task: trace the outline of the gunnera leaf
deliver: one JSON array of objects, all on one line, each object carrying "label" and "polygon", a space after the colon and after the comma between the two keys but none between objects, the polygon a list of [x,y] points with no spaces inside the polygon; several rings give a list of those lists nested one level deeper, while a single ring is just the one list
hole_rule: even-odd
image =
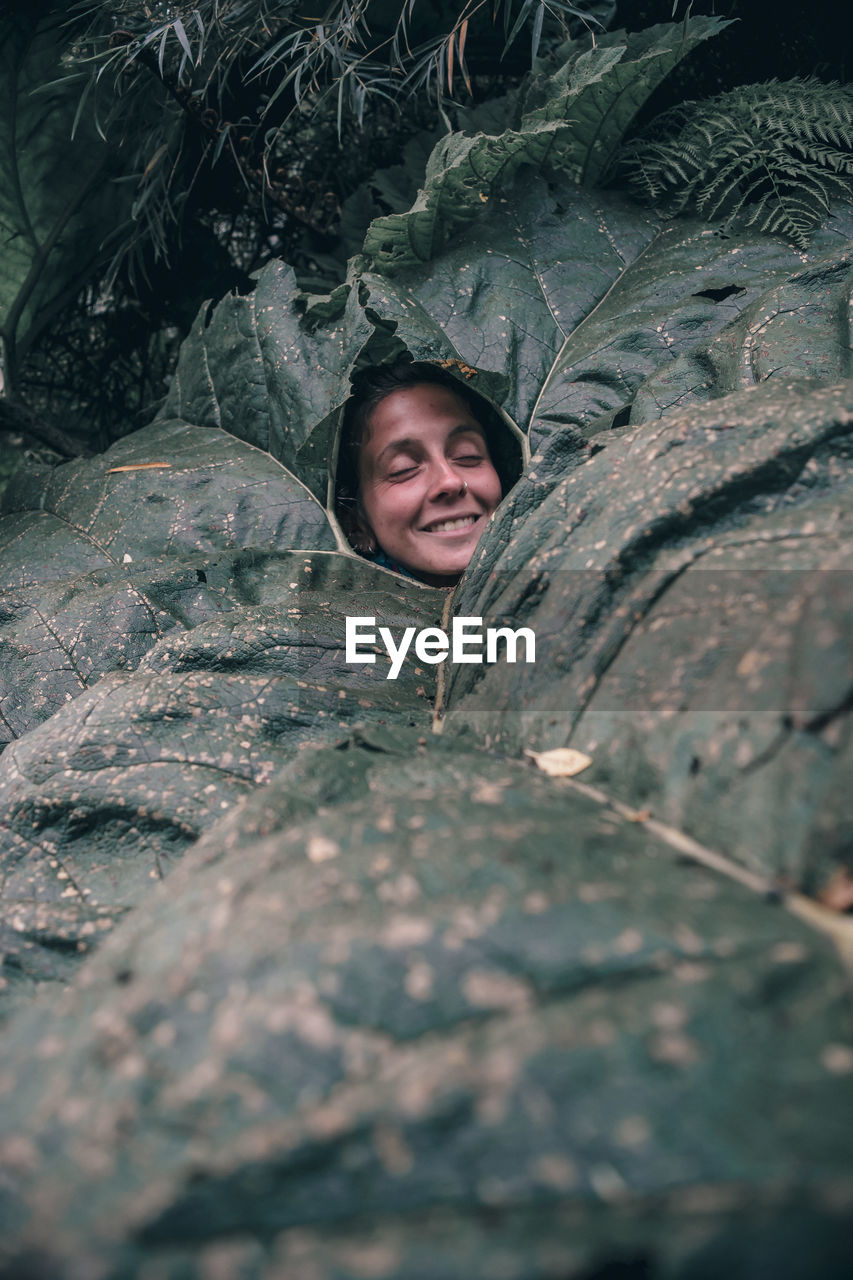
[{"label": "gunnera leaf", "polygon": [[182,631],[252,602],[239,567],[255,557],[274,556],[298,547],[334,550],[337,542],[322,507],[300,482],[270,457],[222,432],[164,419],[123,439],[103,456],[22,474],[5,496],[0,533],[0,744],[15,740],[111,671],[133,671],[149,648],[171,629]]},{"label": "gunnera leaf", "polygon": [[519,124],[496,134],[451,133],[437,144],[428,162],[422,190],[408,212],[375,219],[365,237],[363,252],[372,268],[387,277],[432,259],[439,250],[482,212],[482,207],[504,188],[520,165],[547,166],[582,184],[596,185],[608,171],[626,129],[650,93],[691,48],[722,30],[728,23],[717,18],[697,17],[683,25],[667,24],[629,35],[618,31],[564,46],[565,61],[553,74],[536,76],[519,103]]},{"label": "gunnera leaf", "polygon": [[762,1258],[778,1234],[830,1280],[845,1277],[851,1099],[842,1034],[847,986],[831,945],[804,922],[682,858],[651,832],[528,765],[450,740],[397,731],[304,753],[198,846],[170,880],[117,929],[62,1001],[35,1002],[12,1022],[0,1104],[0,1135],[15,1163],[15,1213],[0,1245],[10,1267],[38,1256],[41,1274],[72,1280],[80,1258],[104,1277],[141,1279],[166,1258],[199,1277],[214,1259],[252,1263],[252,1271],[351,1280],[381,1269],[389,1279],[492,1280],[497,1273],[547,1276],[538,1261],[572,1258],[572,1275],[590,1275],[603,1259],[653,1254],[680,1280],[700,1247],[735,1265],[745,1246]]},{"label": "gunnera leaf", "polygon": [[758,385],[624,431],[555,483],[549,496],[537,506],[523,493],[507,509],[454,598],[454,611],[493,627],[527,627],[536,637],[535,661],[449,668],[443,724],[510,753],[570,747],[593,759],[584,781],[666,821],[766,878],[812,894],[822,890],[845,859],[849,828],[842,794],[850,763],[849,705],[853,683],[849,638],[853,626],[851,486],[851,381],[828,385],[771,378]]},{"label": "gunnera leaf", "polygon": [[563,47],[569,57],[565,65],[552,74],[534,76],[522,99],[522,121],[532,124],[541,119],[552,120],[562,112],[571,127],[558,140],[548,163],[582,185],[597,185],[606,179],[611,170],[622,139],[644,103],[675,66],[700,43],[720,33],[730,22],[717,17],[689,16],[682,24],[662,24],[637,32],[614,31],[587,36],[583,41]]},{"label": "gunnera leaf", "polygon": [[[666,371],[681,354],[698,349],[774,286],[818,262],[810,307],[822,280],[846,278],[845,246],[853,228],[850,205],[841,205],[806,255],[769,237],[745,231],[733,237],[697,220],[665,223],[614,192],[582,190],[567,180],[549,182],[526,169],[442,255],[387,278],[367,269],[359,276],[365,304],[419,359],[455,359],[478,371],[485,390],[488,379],[507,411],[528,436],[534,454],[550,441],[585,443],[585,436],[623,411],[626,421],[636,392],[645,379]],[[800,325],[801,340],[788,349],[787,372],[810,375],[818,352],[836,348],[828,328],[811,338]],[[747,366],[693,383],[697,398],[704,399],[753,382],[770,372]],[[749,353],[758,355],[762,345],[744,335]]]},{"label": "gunnera leaf", "polygon": [[[173,561],[147,559],[124,572],[90,572],[64,584],[65,600],[48,590],[40,629],[21,607],[17,631],[2,637],[5,650],[41,645],[49,656],[35,666],[41,680],[4,693],[13,710],[32,695],[31,727],[0,756],[0,917],[4,921],[0,1017],[45,982],[64,981],[124,913],[170,873],[190,844],[308,744],[342,740],[353,727],[427,726],[435,691],[435,668],[425,668],[409,653],[396,679],[389,679],[389,657],[384,650],[371,662],[354,666],[345,661],[346,618],[356,609],[393,628],[436,626],[447,595],[378,569],[357,557],[333,551],[263,553],[246,549]],[[59,709],[49,706],[42,724],[32,686],[62,693]],[[55,671],[73,659],[71,688],[63,692]],[[128,632],[118,636],[108,614],[111,600]]]},{"label": "gunnera leaf", "polygon": [[214,308],[203,306],[181,351],[174,379],[160,416],[221,429],[268,453],[308,484],[322,502],[326,497],[326,467],[312,468],[299,461],[299,453],[310,431],[331,418],[350,394],[349,374],[365,351],[374,330],[348,285],[342,287],[330,305],[318,299],[316,319],[326,323],[305,325],[304,308],[296,305],[302,296],[291,268],[277,260],[260,274],[255,289],[246,296],[229,295]]}]

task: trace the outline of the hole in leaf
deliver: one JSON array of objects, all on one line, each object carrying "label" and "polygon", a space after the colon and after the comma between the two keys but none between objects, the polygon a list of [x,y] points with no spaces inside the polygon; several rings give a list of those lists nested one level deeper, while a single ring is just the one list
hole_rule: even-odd
[{"label": "hole in leaf", "polygon": [[690,296],[701,298],[706,298],[716,303],[718,303],[732,296],[736,296],[746,292],[745,288],[740,286],[730,285],[716,289],[712,288],[699,291]]}]

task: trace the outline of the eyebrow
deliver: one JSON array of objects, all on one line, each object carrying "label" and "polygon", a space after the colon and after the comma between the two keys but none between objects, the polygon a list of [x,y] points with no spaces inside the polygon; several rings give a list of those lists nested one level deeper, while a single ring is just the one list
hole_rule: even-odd
[{"label": "eyebrow", "polygon": [[[378,465],[388,452],[401,451],[416,446],[421,442],[417,436],[408,436],[390,442],[381,452],[376,459],[374,465]],[[459,435],[467,433],[476,433],[486,444],[485,430],[479,423],[473,422],[469,424],[460,424],[452,429],[447,436],[448,441]]]}]

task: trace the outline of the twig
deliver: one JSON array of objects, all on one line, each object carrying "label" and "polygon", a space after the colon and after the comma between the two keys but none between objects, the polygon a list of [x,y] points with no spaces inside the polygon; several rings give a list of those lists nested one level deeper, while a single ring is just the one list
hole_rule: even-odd
[{"label": "twig", "polygon": [[727,856],[709,848],[682,831],[631,807],[595,787],[571,778],[562,778],[561,784],[584,795],[628,821],[639,823],[650,833],[682,855],[741,884],[767,899],[776,899],[792,914],[833,940],[849,979],[853,979],[853,919],[829,910],[799,892],[781,890],[778,884],[749,870]]}]

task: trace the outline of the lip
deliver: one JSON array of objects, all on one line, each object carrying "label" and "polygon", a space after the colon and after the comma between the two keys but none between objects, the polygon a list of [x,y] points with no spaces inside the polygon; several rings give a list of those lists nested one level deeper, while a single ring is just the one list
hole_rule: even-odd
[{"label": "lip", "polygon": [[434,536],[449,537],[469,534],[477,525],[481,518],[481,513],[464,512],[456,514],[447,514],[428,523],[434,525],[462,519],[468,519],[472,522],[463,528],[448,530],[439,530],[424,526],[418,531]]}]

